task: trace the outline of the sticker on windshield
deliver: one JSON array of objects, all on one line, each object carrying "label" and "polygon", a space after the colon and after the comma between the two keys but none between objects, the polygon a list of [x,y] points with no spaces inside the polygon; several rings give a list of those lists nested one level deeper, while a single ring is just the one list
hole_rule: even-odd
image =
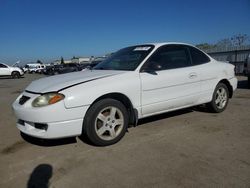
[{"label": "sticker on windshield", "polygon": [[133,50],[136,51],[147,51],[152,47],[146,46],[142,47],[144,46],[140,47],[137,47]]}]

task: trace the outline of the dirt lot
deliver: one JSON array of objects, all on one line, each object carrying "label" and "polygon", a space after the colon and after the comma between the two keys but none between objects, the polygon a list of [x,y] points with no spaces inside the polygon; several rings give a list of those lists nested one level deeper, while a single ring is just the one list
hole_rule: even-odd
[{"label": "dirt lot", "polygon": [[27,75],[22,79],[17,80],[9,79],[0,79],[0,187],[46,187],[47,183],[51,187],[160,187],[240,187],[250,187],[250,91],[247,87],[246,78],[240,77],[239,88],[230,102],[226,111],[220,114],[213,114],[206,112],[201,108],[193,108],[165,114],[140,121],[139,126],[130,129],[123,139],[115,145],[107,147],[95,147],[78,138],[74,138],[52,141],[45,141],[21,136],[15,125],[16,120],[11,109],[11,104],[22,90],[34,79],[41,77],[41,75]]}]

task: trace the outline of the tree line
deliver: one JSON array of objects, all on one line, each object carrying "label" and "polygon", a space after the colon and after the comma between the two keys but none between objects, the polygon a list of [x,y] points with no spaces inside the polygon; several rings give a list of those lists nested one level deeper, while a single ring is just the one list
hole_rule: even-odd
[{"label": "tree line", "polygon": [[207,50],[217,48],[225,48],[240,47],[250,45],[250,37],[246,34],[236,34],[238,35],[234,35],[234,36],[222,39],[213,44],[214,43],[200,43],[195,46],[203,50]]}]

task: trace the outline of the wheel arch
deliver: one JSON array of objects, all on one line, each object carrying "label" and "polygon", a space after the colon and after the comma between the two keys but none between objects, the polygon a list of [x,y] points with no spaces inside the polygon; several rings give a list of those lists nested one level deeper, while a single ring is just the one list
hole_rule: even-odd
[{"label": "wheel arch", "polygon": [[11,75],[14,79],[14,74],[17,74],[18,78],[21,76],[20,72],[16,70],[13,70],[11,73]]},{"label": "wheel arch", "polygon": [[222,83],[226,85],[228,89],[229,93],[229,97],[232,98],[233,94],[233,88],[230,83],[227,79],[223,79],[218,82],[221,83]]},{"label": "wheel arch", "polygon": [[11,73],[11,75],[14,73],[19,73],[19,71],[15,70],[14,69]]},{"label": "wheel arch", "polygon": [[104,99],[108,99],[108,98],[116,100],[120,102],[125,106],[128,111],[129,117],[129,126],[136,126],[138,121],[138,113],[137,109],[134,108],[132,103],[130,99],[125,95],[121,93],[113,92],[115,93],[111,93],[105,94],[99,97],[90,105],[89,109],[90,109],[92,105],[99,101]]}]

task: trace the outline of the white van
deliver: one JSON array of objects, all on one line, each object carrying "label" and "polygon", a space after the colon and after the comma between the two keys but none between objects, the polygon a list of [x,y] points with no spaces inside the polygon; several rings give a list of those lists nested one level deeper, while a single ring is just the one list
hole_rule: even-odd
[{"label": "white van", "polygon": [[26,64],[24,68],[24,71],[30,73],[42,73],[42,72],[45,68],[46,66],[42,64],[35,63],[33,64]]}]

